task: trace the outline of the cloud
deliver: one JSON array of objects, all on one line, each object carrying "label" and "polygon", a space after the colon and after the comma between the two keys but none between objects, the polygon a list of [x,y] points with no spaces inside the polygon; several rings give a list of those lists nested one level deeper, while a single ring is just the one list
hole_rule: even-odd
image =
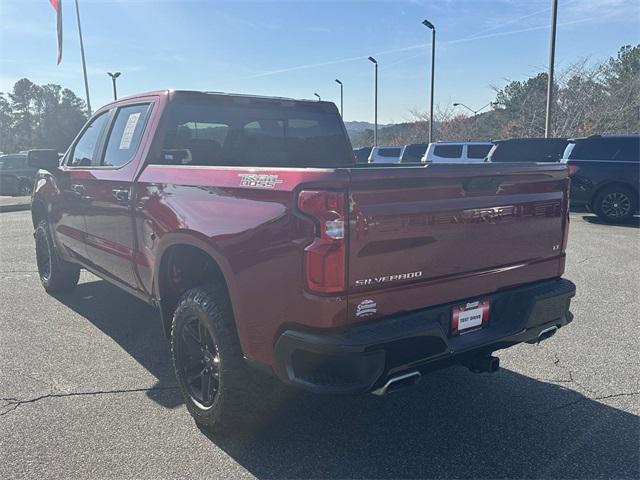
[{"label": "cloud", "polygon": [[[242,77],[240,79],[248,79],[264,77],[297,71],[339,64],[361,60],[365,60],[371,55],[375,57],[404,52],[429,47],[431,42],[412,45],[366,54],[314,63],[299,65],[257,73]],[[481,40],[512,35],[541,30],[549,30],[549,23],[545,24],[499,32],[488,33],[482,34],[482,31],[471,36],[458,39],[441,41],[438,43],[441,45],[451,45]],[[587,22],[595,20],[591,17],[587,17],[560,23],[558,23],[558,28]],[[422,54],[403,59],[392,63],[394,65],[410,59],[416,58]],[[608,15],[603,15],[597,19],[601,20]],[[603,1],[624,1],[622,0],[600,0]],[[526,18],[534,14],[530,14],[525,16]],[[494,29],[488,29],[487,32]]]}]

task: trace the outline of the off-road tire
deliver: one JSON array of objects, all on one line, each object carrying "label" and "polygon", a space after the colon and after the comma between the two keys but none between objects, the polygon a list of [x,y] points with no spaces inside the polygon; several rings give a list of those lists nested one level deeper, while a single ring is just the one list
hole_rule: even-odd
[{"label": "off-road tire", "polygon": [[80,267],[61,258],[57,252],[51,234],[49,225],[47,221],[43,220],[37,224],[34,232],[34,236],[36,245],[36,256],[38,271],[41,283],[47,292],[51,293],[67,291],[73,289],[79,281]]},{"label": "off-road tire", "polygon": [[636,194],[629,188],[622,186],[611,186],[604,189],[595,196],[592,206],[594,211],[599,218],[608,223],[617,223],[624,222],[632,217],[638,209],[638,199]]},{"label": "off-road tire", "polygon": [[[180,390],[184,398],[187,409],[198,425],[213,433],[226,433],[232,429],[245,428],[255,420],[271,391],[276,387],[274,379],[253,370],[245,363],[236,330],[229,298],[223,286],[210,284],[187,290],[180,299],[173,317],[171,332],[171,351],[174,368]],[[184,337],[186,325],[193,325],[194,317],[204,324],[215,345],[218,372],[217,389],[211,405],[202,405],[192,393],[193,387],[187,380],[188,365],[194,365],[193,358],[189,355],[190,360],[184,359],[186,349]]]}]

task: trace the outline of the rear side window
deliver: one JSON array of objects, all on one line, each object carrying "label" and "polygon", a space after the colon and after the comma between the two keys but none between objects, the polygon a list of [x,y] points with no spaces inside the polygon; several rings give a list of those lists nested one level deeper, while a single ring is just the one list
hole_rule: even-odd
[{"label": "rear side window", "polygon": [[467,154],[468,158],[479,159],[485,158],[488,154],[492,147],[492,145],[467,145]]},{"label": "rear side window", "polygon": [[600,138],[593,138],[577,141],[574,147],[570,153],[570,159],[587,160],[614,161],[639,161],[640,154],[639,137],[602,137]]},{"label": "rear side window", "polygon": [[155,163],[215,166],[267,166],[320,167],[352,165],[356,161],[346,138],[338,112],[333,105],[287,101],[275,101],[245,98],[223,97],[201,98],[198,102],[175,100],[169,106],[168,126],[165,134],[162,158]]},{"label": "rear side window", "polygon": [[462,152],[463,146],[461,145],[437,145],[434,149],[434,155],[443,158],[459,158],[462,156]]},{"label": "rear side window", "polygon": [[97,149],[102,133],[107,123],[109,112],[103,112],[92,120],[77,142],[66,165],[74,167],[87,167],[99,165],[99,159]]},{"label": "rear side window", "polygon": [[401,152],[401,148],[380,148],[377,153],[379,157],[392,158],[397,158],[400,156]]},{"label": "rear side window", "polygon": [[149,111],[149,104],[139,104],[119,108],[113,123],[107,144],[103,164],[103,166],[117,167],[122,166],[130,162],[134,157],[140,143]]}]

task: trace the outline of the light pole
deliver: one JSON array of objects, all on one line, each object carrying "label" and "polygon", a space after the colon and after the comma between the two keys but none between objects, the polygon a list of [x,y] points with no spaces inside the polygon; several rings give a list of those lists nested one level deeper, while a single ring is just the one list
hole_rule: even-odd
[{"label": "light pole", "polygon": [[318,99],[318,101],[321,101],[321,98],[319,94],[318,93],[314,93],[314,97],[315,95]]},{"label": "light pole", "polygon": [[558,4],[557,0],[552,0],[551,30],[550,37],[549,63],[548,70],[547,100],[547,104],[545,122],[545,138],[549,138],[551,131],[552,113],[553,91],[554,64],[555,56],[556,27],[557,25],[557,8]]},{"label": "light pole", "polygon": [[482,107],[476,110],[473,109],[462,103],[457,102],[452,104],[455,107],[460,106],[465,108],[473,113],[474,125],[474,130],[476,130],[476,135],[477,133],[477,114],[489,106],[492,105],[492,101]]},{"label": "light pole", "polygon": [[344,119],[343,110],[343,83],[339,79],[335,79],[335,82],[339,84],[340,86],[340,113],[342,118]]},{"label": "light pole", "polygon": [[375,70],[374,98],[374,146],[377,146],[378,142],[378,64],[375,58],[370,56],[368,59],[370,61],[374,64]]},{"label": "light pole", "polygon": [[81,28],[80,16],[79,11],[78,0],[75,0],[76,17],[77,21],[79,38],[81,57],[83,72],[86,96],[87,110],[90,118],[92,111],[90,102],[88,80],[86,66],[85,55],[82,35]]},{"label": "light pole", "polygon": [[114,72],[116,73],[107,72],[107,73],[111,78],[112,79],[113,91],[114,100],[117,100],[117,98],[116,79],[121,75],[121,72]]},{"label": "light pole", "polygon": [[432,48],[431,71],[430,100],[429,132],[429,143],[433,142],[433,125],[434,121],[433,117],[434,95],[434,82],[435,60],[435,39],[436,33],[435,26],[426,19],[421,23],[432,31]]}]

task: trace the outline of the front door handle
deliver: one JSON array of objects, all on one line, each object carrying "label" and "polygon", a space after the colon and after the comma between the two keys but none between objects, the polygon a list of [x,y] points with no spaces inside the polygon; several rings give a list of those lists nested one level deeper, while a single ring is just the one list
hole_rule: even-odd
[{"label": "front door handle", "polygon": [[129,200],[129,190],[127,189],[117,189],[117,188],[112,190],[112,194],[117,201],[121,202],[125,202]]},{"label": "front door handle", "polygon": [[72,184],[70,187],[72,192],[76,195],[79,196],[83,196],[84,194],[86,189],[84,185],[80,184]]}]

